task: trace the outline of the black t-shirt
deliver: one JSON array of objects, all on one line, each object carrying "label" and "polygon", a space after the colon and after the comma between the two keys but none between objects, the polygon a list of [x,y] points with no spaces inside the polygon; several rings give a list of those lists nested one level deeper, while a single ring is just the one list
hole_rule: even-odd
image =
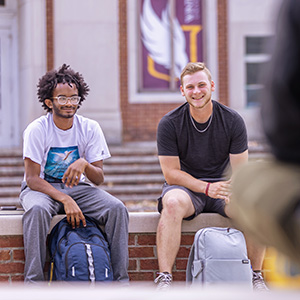
[{"label": "black t-shirt", "polygon": [[[234,110],[212,100],[213,104],[213,112],[211,124],[205,132],[201,133],[196,130],[191,121],[189,111],[189,105],[187,102],[179,107],[168,113],[162,118],[158,126],[157,134],[158,156],[178,156],[180,160],[182,170],[197,178],[212,180],[219,180],[224,177],[224,173],[229,161],[229,154],[238,154],[243,152],[248,149],[247,134],[245,124],[241,116]],[[200,124],[193,120],[198,129],[202,129],[207,126],[209,121],[205,124]]]}]

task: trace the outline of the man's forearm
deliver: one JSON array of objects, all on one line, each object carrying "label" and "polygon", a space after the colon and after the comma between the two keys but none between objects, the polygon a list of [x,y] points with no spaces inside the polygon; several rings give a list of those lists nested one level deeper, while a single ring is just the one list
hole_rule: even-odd
[{"label": "man's forearm", "polygon": [[49,183],[45,180],[37,176],[29,178],[26,181],[28,187],[32,190],[40,192],[48,195],[53,199],[55,200],[63,203],[67,197],[66,198],[67,195],[66,194],[59,191],[55,188]]},{"label": "man's forearm", "polygon": [[85,174],[90,181],[95,184],[98,185],[102,184],[104,181],[104,173],[102,168],[98,167],[95,166],[89,163],[88,164],[85,170]]},{"label": "man's forearm", "polygon": [[191,175],[181,170],[173,170],[169,175],[165,176],[166,180],[169,185],[178,185],[183,186],[193,191],[194,192],[201,193],[205,193],[205,191],[207,186],[207,182],[197,179]]}]

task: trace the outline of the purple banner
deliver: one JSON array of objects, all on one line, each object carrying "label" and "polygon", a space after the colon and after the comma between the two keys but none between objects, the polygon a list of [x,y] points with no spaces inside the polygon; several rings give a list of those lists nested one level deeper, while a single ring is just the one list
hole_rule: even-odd
[{"label": "purple banner", "polygon": [[173,65],[176,84],[178,87],[180,74],[185,65],[190,61],[202,61],[203,57],[202,40],[202,29],[201,0],[178,0],[174,1],[175,6],[171,7],[171,1],[165,0],[141,0],[140,25],[142,52],[141,58],[142,62],[142,74],[140,86],[141,90],[170,90],[171,70]]}]

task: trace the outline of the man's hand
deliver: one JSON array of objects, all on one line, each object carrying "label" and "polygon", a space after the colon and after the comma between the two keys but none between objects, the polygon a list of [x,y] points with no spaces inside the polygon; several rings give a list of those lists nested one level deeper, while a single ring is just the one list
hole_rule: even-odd
[{"label": "man's hand", "polygon": [[78,185],[81,175],[83,174],[88,163],[85,159],[81,158],[80,158],[71,164],[65,172],[63,176],[62,181],[66,186],[71,188],[75,185]]},{"label": "man's hand", "polygon": [[86,221],[84,216],[81,210],[77,204],[70,196],[66,195],[65,194],[65,199],[60,201],[63,203],[65,212],[66,214],[68,223],[71,224],[72,228],[79,227],[80,225],[80,221],[82,221],[84,228],[86,225]]},{"label": "man's hand", "polygon": [[231,192],[230,190],[231,184],[231,180],[227,180],[229,181],[223,181],[211,183],[208,190],[208,193],[207,193],[209,197],[217,199],[221,199],[225,200],[226,203],[229,203],[230,199]]}]

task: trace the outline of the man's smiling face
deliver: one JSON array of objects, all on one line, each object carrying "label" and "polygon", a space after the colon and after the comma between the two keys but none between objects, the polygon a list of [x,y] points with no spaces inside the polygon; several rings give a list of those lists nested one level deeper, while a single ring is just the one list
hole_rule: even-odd
[{"label": "man's smiling face", "polygon": [[215,88],[214,82],[209,80],[207,74],[203,71],[199,71],[193,74],[188,74],[183,77],[183,82],[180,88],[182,94],[186,99],[189,104],[196,109],[200,109],[206,106],[211,100],[211,95]]}]

